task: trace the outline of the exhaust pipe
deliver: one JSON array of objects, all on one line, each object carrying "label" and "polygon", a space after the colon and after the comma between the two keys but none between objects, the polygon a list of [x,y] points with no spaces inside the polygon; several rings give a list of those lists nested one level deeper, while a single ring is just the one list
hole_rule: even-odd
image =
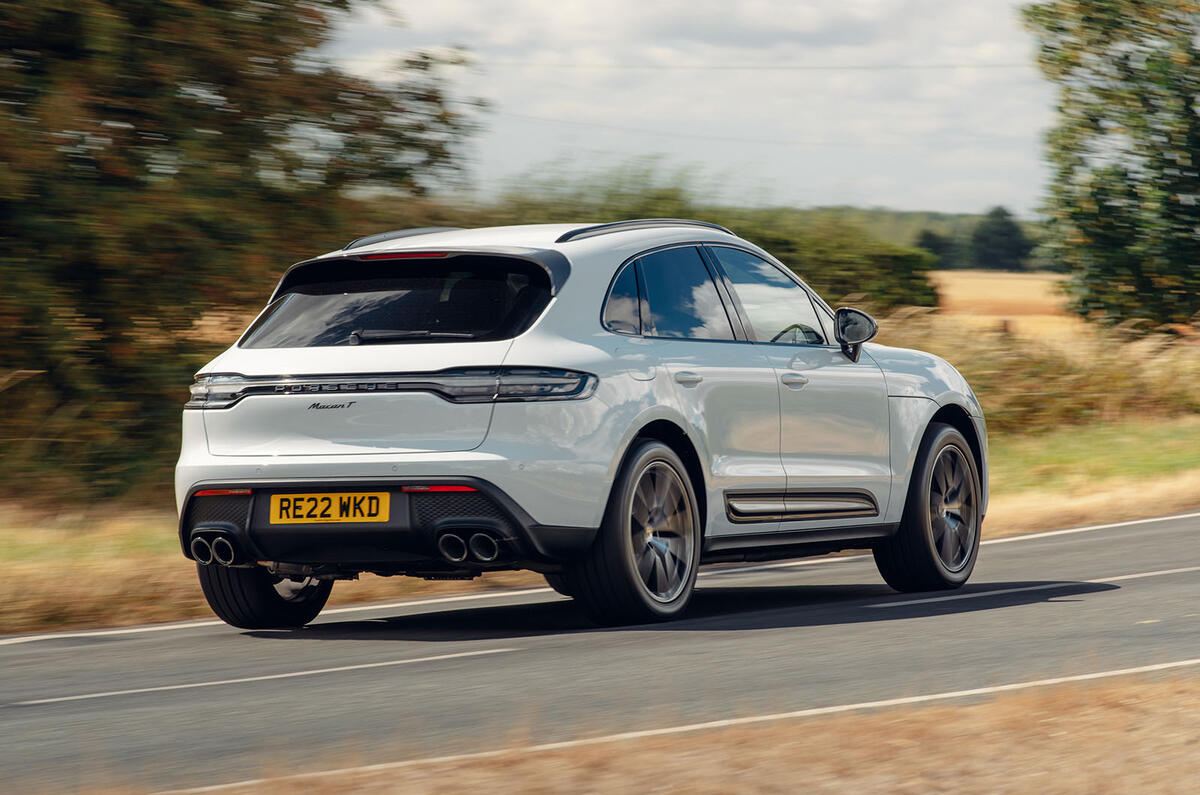
[{"label": "exhaust pipe", "polygon": [[235,562],[236,556],[236,551],[233,545],[229,539],[223,536],[217,536],[210,544],[212,559],[217,563],[224,566],[230,566]]},{"label": "exhaust pipe", "polygon": [[438,538],[437,545],[439,551],[448,562],[455,563],[461,563],[465,561],[468,553],[467,544],[461,536],[453,533],[445,533]]},{"label": "exhaust pipe", "polygon": [[499,547],[496,540],[490,535],[485,533],[477,533],[471,536],[469,543],[471,553],[475,558],[481,562],[487,563],[495,561],[499,556]]},{"label": "exhaust pipe", "polygon": [[199,563],[206,565],[211,564],[214,559],[212,548],[207,540],[201,536],[196,536],[191,541],[190,548],[193,558]]}]

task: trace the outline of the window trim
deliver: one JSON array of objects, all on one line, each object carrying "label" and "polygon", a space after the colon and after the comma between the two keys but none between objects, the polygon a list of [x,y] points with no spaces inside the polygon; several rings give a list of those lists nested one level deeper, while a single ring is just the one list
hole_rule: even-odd
[{"label": "window trim", "polygon": [[[753,344],[779,346],[794,348],[815,348],[840,349],[840,345],[830,341],[826,328],[821,324],[821,332],[825,341],[821,344],[778,342],[763,341],[755,338],[752,325],[736,293],[715,252],[705,251],[706,255],[720,271],[723,279],[730,285],[730,291],[733,303],[739,315],[739,319],[747,333],[747,341]],[[765,252],[758,252],[742,246],[720,242],[720,243],[703,243],[704,249],[727,248],[743,252],[759,258],[771,265],[799,287],[807,294],[819,323],[821,319],[820,315],[823,309],[832,317],[832,311],[828,309],[828,305],[801,279],[790,269],[769,255],[764,256]]]},{"label": "window trim", "polygon": [[[640,252],[625,259],[614,272],[601,307],[600,318],[602,329],[623,336],[637,336],[646,339],[710,343],[746,343],[751,341],[745,334],[741,317],[731,303],[732,299],[723,288],[723,283],[715,270],[705,249],[707,241],[685,241],[660,245]],[[648,304],[648,294],[642,269],[642,260],[645,256],[676,248],[693,248],[705,268],[721,302],[734,337],[730,339],[714,339],[683,337],[667,337],[655,335]],[[614,331],[604,323],[604,318],[615,281],[627,267],[634,267],[637,278],[639,298],[640,333],[636,335]]]}]

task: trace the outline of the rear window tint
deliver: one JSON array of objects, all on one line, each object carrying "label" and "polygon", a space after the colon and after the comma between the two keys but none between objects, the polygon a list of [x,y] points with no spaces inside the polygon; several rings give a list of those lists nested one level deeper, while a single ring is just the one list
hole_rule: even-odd
[{"label": "rear window tint", "polygon": [[246,348],[288,348],[350,345],[480,341],[507,339],[525,331],[542,312],[550,298],[548,277],[540,267],[519,260],[469,256],[440,261],[338,262],[335,269],[321,263],[320,280],[297,282],[278,298],[244,335],[239,345]]},{"label": "rear window tint", "polygon": [[611,331],[624,334],[638,335],[641,330],[639,299],[636,271],[632,263],[625,267],[621,273],[614,281],[605,305],[604,314],[604,325]]}]

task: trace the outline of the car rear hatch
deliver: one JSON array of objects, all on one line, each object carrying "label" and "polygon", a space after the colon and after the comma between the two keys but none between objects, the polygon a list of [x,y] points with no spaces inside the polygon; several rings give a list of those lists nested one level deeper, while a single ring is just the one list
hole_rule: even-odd
[{"label": "car rear hatch", "polygon": [[549,274],[537,264],[514,257],[477,254],[424,253],[374,260],[350,258],[316,260],[288,273],[268,307],[237,343],[199,374],[188,408],[202,410],[210,453],[222,456],[362,455],[384,453],[428,453],[470,450],[482,444],[489,426],[502,366],[513,337],[530,327],[552,299]]}]

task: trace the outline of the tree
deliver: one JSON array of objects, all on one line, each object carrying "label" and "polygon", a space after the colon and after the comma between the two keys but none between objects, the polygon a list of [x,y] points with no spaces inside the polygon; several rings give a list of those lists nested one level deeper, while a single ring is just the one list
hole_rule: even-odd
[{"label": "tree", "polygon": [[1039,44],[1039,66],[1046,77],[1058,85],[1058,122],[1047,139],[1047,156],[1054,170],[1046,211],[1049,217],[1044,255],[1061,260],[1071,277],[1068,289],[1076,312],[1112,323],[1140,317],[1162,323],[1186,323],[1200,312],[1200,119],[1196,112],[1200,94],[1200,3],[1183,0],[1050,0],[1026,6],[1023,17]]},{"label": "tree", "polygon": [[[0,6],[0,270],[0,382],[14,385],[5,393],[8,417],[0,434],[0,451],[10,484],[23,472],[68,472],[102,492],[116,492],[172,455],[181,400],[205,346],[188,336],[194,321],[211,310],[259,299],[266,276],[299,257],[344,242],[343,197],[348,189],[381,186],[414,194],[457,166],[457,143],[468,128],[465,118],[449,109],[431,56],[416,54],[397,66],[397,82],[381,85],[345,73],[316,55],[340,13],[360,4],[350,0],[213,0],[38,0]],[[40,371],[17,382],[3,377],[16,371]]]},{"label": "tree", "polygon": [[970,259],[972,266],[977,268],[1015,271],[1021,270],[1032,249],[1032,245],[1021,228],[1006,209],[998,206],[989,211],[978,224],[972,234],[970,244]]},{"label": "tree", "polygon": [[954,242],[948,237],[928,229],[923,229],[918,235],[912,246],[927,251],[936,258],[935,267],[941,269],[953,268],[956,264],[954,254]]}]

